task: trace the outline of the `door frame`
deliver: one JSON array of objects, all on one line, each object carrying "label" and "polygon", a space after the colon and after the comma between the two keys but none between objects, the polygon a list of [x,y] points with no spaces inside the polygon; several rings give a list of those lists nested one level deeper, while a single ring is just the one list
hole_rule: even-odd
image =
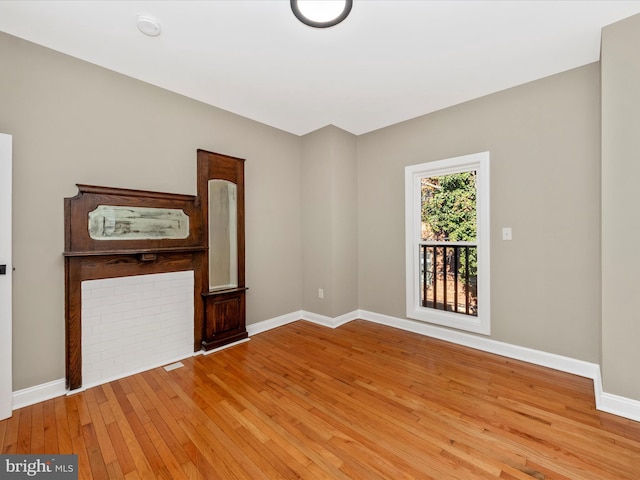
[{"label": "door frame", "polygon": [[0,275],[0,420],[11,417],[12,411],[12,269],[12,148],[12,136],[0,133],[0,260],[0,264],[6,265],[6,275]]}]

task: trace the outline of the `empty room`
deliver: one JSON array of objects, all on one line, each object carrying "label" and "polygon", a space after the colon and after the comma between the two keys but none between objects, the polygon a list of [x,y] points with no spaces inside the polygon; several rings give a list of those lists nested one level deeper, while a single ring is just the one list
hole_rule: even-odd
[{"label": "empty room", "polygon": [[634,239],[640,234],[635,181],[640,172],[640,1],[215,0],[211,1],[26,1],[0,2],[0,478],[161,479],[638,479],[640,473],[640,314],[635,304],[640,266]]}]

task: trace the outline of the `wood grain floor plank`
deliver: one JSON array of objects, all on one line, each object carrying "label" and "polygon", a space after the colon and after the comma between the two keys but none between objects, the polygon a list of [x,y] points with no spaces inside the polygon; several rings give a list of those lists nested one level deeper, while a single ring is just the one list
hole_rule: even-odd
[{"label": "wood grain floor plank", "polygon": [[[103,389],[111,408],[116,421],[108,426],[109,435],[113,445],[121,467],[125,477],[131,473],[137,471],[137,474],[145,478],[149,478],[153,477],[152,470],[144,451],[129,422],[129,417],[133,415],[133,410],[127,398],[122,384],[118,381],[109,383],[109,388]],[[142,441],[147,440],[143,438]]]},{"label": "wood grain floor plank", "polygon": [[[303,468],[299,468],[296,472],[296,465],[283,449],[278,455],[274,455],[272,450],[266,447],[269,440],[261,434],[257,435],[253,434],[255,428],[245,428],[248,422],[242,417],[242,413],[228,406],[225,402],[220,402],[214,407],[207,407],[205,411],[210,419],[217,424],[227,424],[229,427],[227,431],[231,441],[235,444],[244,442],[247,455],[251,457],[257,468],[270,479],[292,479],[299,478],[299,472],[307,471]],[[243,421],[238,421],[239,416],[243,418]]]},{"label": "wood grain floor plank", "polygon": [[[318,405],[313,406],[307,398],[308,391],[295,388],[296,394],[301,395],[299,405],[291,404],[287,404],[287,411],[294,412],[293,415],[302,416],[310,404],[315,409]],[[356,428],[350,434],[352,438],[357,438],[359,443],[367,443],[368,436],[371,435],[371,431],[367,430],[364,426],[364,430]],[[316,421],[310,425],[309,431],[318,431],[321,424]],[[327,432],[325,435],[330,438],[338,431],[330,426]],[[329,400],[329,404],[337,395],[336,391],[332,390],[327,397]],[[335,422],[335,418],[331,418],[330,414],[323,419],[329,424]],[[345,416],[351,416],[351,418],[355,418],[359,415],[355,410],[346,414]],[[295,382],[296,387],[305,383],[299,378]],[[316,371],[313,377],[317,380],[321,376]],[[343,419],[338,419],[337,424],[343,425]],[[412,462],[405,463],[405,468],[410,468],[409,466]],[[403,460],[399,457],[394,460],[397,463]],[[336,404],[334,403],[331,410],[336,411]],[[434,469],[434,476],[440,473],[439,471]],[[436,448],[433,453],[438,453],[441,451]],[[378,427],[369,425],[370,428],[376,429]],[[286,401],[288,399],[283,396],[282,401]],[[302,425],[298,428],[301,429],[306,425]],[[325,380],[330,380],[330,378],[326,376]],[[263,359],[264,364],[268,362]],[[316,385],[316,390],[318,389],[319,385]],[[374,458],[371,454],[367,456]],[[298,411],[296,413],[296,407],[298,407]],[[322,414],[327,414],[325,410]],[[411,453],[407,455],[413,457]],[[318,412],[314,415],[320,415]],[[398,476],[397,472],[394,477]],[[432,467],[432,464],[427,467]],[[309,417],[313,419],[315,417]],[[435,462],[429,462],[433,464]]]},{"label": "wood grain floor plank", "polygon": [[[163,466],[158,470],[166,471],[172,478],[178,479],[187,478],[181,468],[181,463],[177,457],[183,458],[179,453],[173,454],[177,451],[177,443],[172,443],[170,437],[168,438],[162,435],[155,422],[149,421],[143,425],[151,442],[157,451],[159,456],[163,463]],[[175,449],[171,447],[176,447]]]},{"label": "wood grain floor plank", "polygon": [[181,464],[181,467],[186,476],[187,480],[206,480],[201,473],[191,461]]},{"label": "wood grain floor plank", "polygon": [[58,448],[58,442],[57,425],[55,409],[55,402],[53,399],[43,402],[43,416],[44,440],[43,453],[51,453],[55,454],[59,453]]},{"label": "wood grain floor plank", "polygon": [[107,425],[107,430],[113,446],[117,458],[116,462],[122,474],[125,475],[136,470],[136,464],[131,455],[129,448],[120,428],[114,423]]},{"label": "wood grain floor plank", "polygon": [[18,433],[21,414],[21,410],[16,410],[10,418],[0,422],[6,424],[4,438],[4,442],[1,450],[3,454],[9,454],[18,453]]},{"label": "wood grain floor plank", "polygon": [[[117,456],[109,435],[98,400],[97,392],[102,392],[100,387],[95,389],[91,389],[85,393],[85,396],[92,421],[93,431],[95,435],[95,445],[99,445],[99,450],[101,454],[103,463],[106,465],[111,463],[117,461]],[[108,401],[103,403],[108,405]]]},{"label": "wood grain floor plank", "polygon": [[140,422],[144,425],[150,421],[148,416],[146,407],[151,404],[145,392],[141,389],[139,384],[136,379],[129,377],[122,380],[121,381],[127,384],[131,393],[127,394],[127,398]]},{"label": "wood grain floor plank", "polygon": [[[333,418],[337,425],[343,424],[348,419],[362,419],[353,426],[355,433],[351,436],[356,436],[360,442],[365,442],[384,426],[389,417],[385,410],[391,406],[386,404],[384,409],[371,409],[369,398],[357,399],[358,409],[351,405],[355,392],[345,383],[332,381],[331,377],[324,375],[325,384],[321,384],[318,379],[324,377],[319,371],[311,370],[315,385],[314,389],[317,394],[325,391],[319,406],[333,403],[331,410],[324,410],[323,413]],[[439,455],[441,451],[440,447],[433,445],[424,438],[410,431],[398,430],[392,438],[383,440],[390,445],[385,447],[396,451],[410,448],[415,450],[401,453],[400,457],[406,454],[413,456],[419,452],[424,454],[430,451],[434,455]],[[425,468],[433,468],[434,476],[442,473],[437,467],[449,469],[450,465],[443,466],[442,458],[435,462],[431,460],[430,465],[424,465]],[[300,400],[306,402],[307,391],[298,390],[296,394],[301,395]],[[336,412],[342,412],[341,416],[335,417]]]},{"label": "wood grain floor plank", "polygon": [[[164,466],[164,462],[158,453],[156,447],[152,442],[147,433],[141,421],[134,411],[132,411],[126,414],[126,418],[128,426],[133,434],[131,443],[135,443],[140,450],[145,461],[145,463],[149,465],[151,472],[156,472]],[[138,457],[134,456],[134,460]]]},{"label": "wood grain floor plank", "polygon": [[308,472],[306,478],[322,478],[328,474],[330,478],[343,479],[348,478],[337,467],[333,457],[325,452],[321,444],[308,437],[303,436],[300,431],[290,419],[289,415],[282,417],[283,412],[281,405],[277,405],[257,392],[245,389],[245,393],[249,391],[248,399],[239,395],[225,382],[218,379],[217,375],[210,377],[222,390],[226,390],[229,396],[234,398],[239,404],[253,414],[257,422],[263,426],[263,432],[279,447],[285,450],[299,464]]},{"label": "wood grain floor plank", "polygon": [[70,428],[69,427],[69,418],[67,406],[72,400],[66,396],[54,398],[54,410],[56,426],[57,453],[64,454],[69,454],[73,453]]},{"label": "wood grain floor plank", "polygon": [[124,480],[125,477],[117,460],[113,462],[106,465],[109,480]]},{"label": "wood grain floor plank", "polygon": [[27,409],[29,410],[21,412],[18,429],[17,446],[17,452],[30,453],[31,451],[31,444],[32,422],[32,415],[34,408]]},{"label": "wood grain floor plank", "polygon": [[184,418],[180,422],[191,441],[189,451],[193,462],[198,469],[202,471],[205,478],[223,478],[227,479],[240,478],[251,478],[233,459],[227,451],[226,453],[220,443],[213,441],[211,436],[207,429],[192,423],[188,419]]},{"label": "wood grain floor plank", "polygon": [[[81,432],[83,428],[79,421],[79,417],[77,417],[78,426],[77,435],[72,434],[71,441],[71,451],[78,456],[78,468],[79,478],[83,480],[93,480],[92,468],[93,466],[91,463],[84,439],[84,438]],[[77,405],[73,411],[77,414]],[[75,397],[73,404],[76,405]]]},{"label": "wood grain floor plank", "polygon": [[[165,390],[160,385],[167,382],[162,377],[162,373],[167,373],[160,369],[155,369],[136,377],[140,387],[146,391],[151,404],[146,407],[152,420],[160,430],[164,431],[166,436],[171,435],[175,438],[179,445],[186,445],[190,440],[178,423],[178,420],[183,417],[183,413],[176,407],[171,399],[177,397],[172,393],[170,397]],[[187,461],[187,455],[183,454],[178,460],[182,463]],[[164,429],[163,423],[168,429]],[[158,423],[159,418],[162,422]],[[182,452],[179,448],[177,451]]]},{"label": "wood grain floor plank", "polygon": [[30,438],[31,446],[31,454],[40,454],[44,453],[44,445],[45,441],[44,432],[44,404],[41,403],[33,406],[32,411],[31,440]]},{"label": "wood grain floor plank", "polygon": [[0,422],[0,453],[3,452],[5,443],[5,434],[8,427],[8,421],[2,421],[4,422]]}]

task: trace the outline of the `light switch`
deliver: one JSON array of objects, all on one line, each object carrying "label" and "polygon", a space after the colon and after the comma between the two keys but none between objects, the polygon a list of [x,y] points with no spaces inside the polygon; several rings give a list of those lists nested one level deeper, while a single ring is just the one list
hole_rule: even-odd
[{"label": "light switch", "polygon": [[508,241],[512,240],[512,229],[509,227],[503,227],[502,230],[502,239],[506,241]]}]

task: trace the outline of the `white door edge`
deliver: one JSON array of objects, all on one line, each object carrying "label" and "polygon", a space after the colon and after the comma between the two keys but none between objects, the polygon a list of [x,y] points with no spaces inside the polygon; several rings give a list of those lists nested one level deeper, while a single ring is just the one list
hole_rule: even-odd
[{"label": "white door edge", "polygon": [[12,135],[0,134],[0,265],[6,265],[6,274],[0,276],[0,420],[11,417],[12,409],[12,253],[11,249],[12,239],[12,217]]}]

